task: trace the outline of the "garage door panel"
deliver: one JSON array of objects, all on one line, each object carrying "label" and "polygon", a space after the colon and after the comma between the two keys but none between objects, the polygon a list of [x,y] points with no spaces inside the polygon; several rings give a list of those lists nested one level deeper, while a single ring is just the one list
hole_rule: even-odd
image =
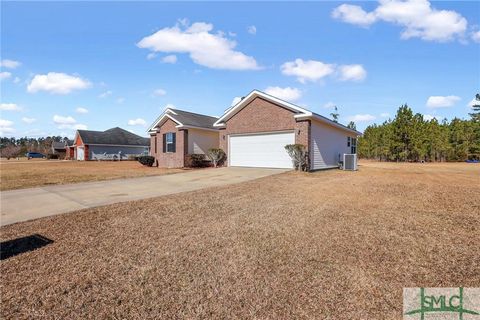
[{"label": "garage door panel", "polygon": [[284,133],[264,134],[256,134],[248,135],[230,136],[230,166],[259,167],[284,168],[292,168],[292,162],[285,149],[285,145],[294,143],[295,138],[293,132]]}]

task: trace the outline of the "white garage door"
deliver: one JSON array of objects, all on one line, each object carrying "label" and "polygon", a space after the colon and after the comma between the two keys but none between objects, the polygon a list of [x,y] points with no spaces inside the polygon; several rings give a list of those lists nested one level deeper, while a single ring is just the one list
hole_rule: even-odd
[{"label": "white garage door", "polygon": [[77,147],[77,160],[84,160],[84,148],[82,147]]},{"label": "white garage door", "polygon": [[260,134],[229,136],[229,148],[230,152],[229,157],[229,166],[258,167],[283,168],[292,168],[292,161],[285,149],[285,145],[295,143],[295,137],[293,132],[269,134]]}]

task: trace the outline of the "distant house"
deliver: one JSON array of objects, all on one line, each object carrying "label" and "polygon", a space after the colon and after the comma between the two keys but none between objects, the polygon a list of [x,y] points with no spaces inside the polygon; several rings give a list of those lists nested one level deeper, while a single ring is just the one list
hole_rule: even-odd
[{"label": "distant house", "polygon": [[80,160],[126,160],[132,155],[137,155],[148,154],[149,151],[150,139],[139,136],[121,128],[117,127],[105,131],[77,130],[72,148],[73,150],[73,159]]},{"label": "distant house", "polygon": [[66,154],[67,142],[65,141],[53,141],[51,147],[50,154],[56,155],[60,158],[65,158]]}]

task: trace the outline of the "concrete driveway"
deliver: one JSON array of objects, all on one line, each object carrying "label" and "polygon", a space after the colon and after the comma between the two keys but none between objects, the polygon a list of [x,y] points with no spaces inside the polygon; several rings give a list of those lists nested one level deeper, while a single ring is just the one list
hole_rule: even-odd
[{"label": "concrete driveway", "polygon": [[230,167],[224,168],[197,170],[168,175],[114,180],[42,187],[7,191],[1,192],[1,213],[0,226],[73,211],[81,209],[121,202],[142,199],[224,185],[239,183],[287,171],[283,169],[239,168]]}]

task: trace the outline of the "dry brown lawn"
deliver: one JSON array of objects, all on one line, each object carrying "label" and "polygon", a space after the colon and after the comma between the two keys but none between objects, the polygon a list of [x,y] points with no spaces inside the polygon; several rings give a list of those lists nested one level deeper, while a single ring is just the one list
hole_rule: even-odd
[{"label": "dry brown lawn", "polygon": [[95,208],[1,228],[1,241],[38,233],[55,242],[47,246],[0,261],[1,299],[1,318],[8,319],[54,318],[59,319],[310,319],[401,319],[403,287],[480,287],[480,194],[480,166],[472,164],[391,164],[364,162],[358,172],[327,171],[308,174],[290,172],[236,185]]},{"label": "dry brown lawn", "polygon": [[42,186],[46,185],[76,183],[81,182],[105,180],[120,178],[127,178],[166,174],[180,172],[180,169],[163,169],[146,167],[135,161],[106,161],[102,162],[96,161],[63,161],[51,160],[33,159],[31,160],[18,160],[0,161],[0,190],[8,190]]}]

